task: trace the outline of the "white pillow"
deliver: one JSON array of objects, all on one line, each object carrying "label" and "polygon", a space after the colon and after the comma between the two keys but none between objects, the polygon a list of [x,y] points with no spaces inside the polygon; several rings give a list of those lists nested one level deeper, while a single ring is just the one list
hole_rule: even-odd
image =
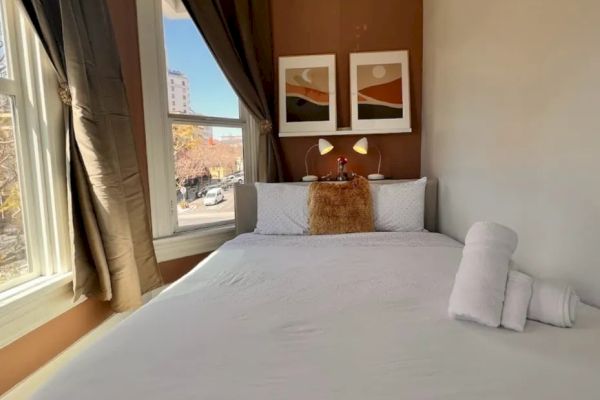
[{"label": "white pillow", "polygon": [[375,231],[408,232],[424,231],[424,214],[425,190],[427,178],[425,177],[418,180],[414,181],[391,184],[372,184],[371,189]]},{"label": "white pillow", "polygon": [[255,183],[257,191],[257,223],[254,232],[267,235],[300,235],[308,233],[308,186],[276,183]]}]

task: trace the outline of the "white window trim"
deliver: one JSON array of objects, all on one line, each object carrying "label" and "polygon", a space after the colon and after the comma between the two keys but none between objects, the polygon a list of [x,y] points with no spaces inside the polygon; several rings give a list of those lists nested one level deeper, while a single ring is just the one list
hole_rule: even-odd
[{"label": "white window trim", "polygon": [[83,295],[77,302],[73,302],[72,273],[70,272],[47,277],[42,276],[2,293],[0,297],[0,349],[62,314],[85,300]]},{"label": "white window trim", "polygon": [[177,233],[172,236],[154,240],[154,244],[158,262],[166,261],[199,254],[207,253],[215,250],[225,242],[235,237],[235,228],[233,224],[229,223],[221,226],[214,226],[207,228]]},{"label": "white window trim", "polygon": [[[64,158],[51,156],[55,154],[64,154],[65,144],[62,105],[58,96],[58,85],[55,72],[32,28],[26,15],[16,0],[9,0],[2,3],[6,17],[11,19],[6,28],[10,66],[16,79],[9,81],[0,79],[0,92],[16,96],[17,120],[21,143],[17,149],[21,165],[28,163],[33,166],[19,175],[22,193],[27,193],[23,198],[23,209],[26,216],[24,227],[39,234],[27,236],[28,261],[38,268],[32,279],[16,281],[0,292],[0,348],[54,318],[75,305],[73,298],[67,212],[66,166]],[[32,226],[31,220],[41,221],[41,226]],[[34,196],[38,201],[26,201]]]},{"label": "white window trim", "polygon": [[255,160],[258,148],[257,139],[252,138],[256,132],[252,119],[240,102],[240,119],[168,114],[168,88],[162,17],[162,7],[161,0],[137,0],[138,30],[146,138],[152,222],[155,250],[159,262],[212,251],[234,236],[233,221],[224,221],[213,225],[198,227],[192,230],[177,229],[176,193],[174,179],[174,164],[172,148],[171,124],[175,122],[192,123],[213,126],[237,127],[242,128],[243,153],[245,177],[245,182],[252,182],[256,180]]}]

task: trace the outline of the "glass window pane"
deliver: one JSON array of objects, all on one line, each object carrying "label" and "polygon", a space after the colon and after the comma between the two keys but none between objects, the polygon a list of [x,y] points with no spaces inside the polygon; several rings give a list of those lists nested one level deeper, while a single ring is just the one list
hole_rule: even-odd
[{"label": "glass window pane", "polygon": [[0,2],[0,78],[9,78],[9,73],[8,52],[6,40],[6,28],[3,4]]},{"label": "glass window pane", "polygon": [[228,82],[186,10],[181,1],[162,0],[165,48],[167,65],[168,99],[175,99],[169,103],[169,112],[173,114],[191,114],[215,117],[239,118],[239,105],[237,96]]},{"label": "glass window pane", "polygon": [[181,228],[210,224],[233,220],[234,214],[233,183],[244,181],[243,168],[242,133],[241,128],[212,127],[200,125],[175,123],[172,127],[176,180],[178,224]]},{"label": "glass window pane", "polygon": [[21,196],[18,173],[14,126],[14,115],[11,96],[0,95],[0,286],[30,273],[31,272],[27,260],[26,247]]}]

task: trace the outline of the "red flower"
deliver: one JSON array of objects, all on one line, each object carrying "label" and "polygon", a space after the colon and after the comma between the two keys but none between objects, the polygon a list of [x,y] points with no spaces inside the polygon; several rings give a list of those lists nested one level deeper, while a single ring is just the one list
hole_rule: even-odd
[{"label": "red flower", "polygon": [[346,156],[339,156],[337,159],[337,163],[343,165],[347,164],[348,162],[348,160]]}]

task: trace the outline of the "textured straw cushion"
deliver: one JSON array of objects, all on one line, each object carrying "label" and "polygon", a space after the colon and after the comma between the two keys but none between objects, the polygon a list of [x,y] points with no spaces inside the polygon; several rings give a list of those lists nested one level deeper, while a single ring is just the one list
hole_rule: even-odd
[{"label": "textured straw cushion", "polygon": [[364,178],[358,177],[349,182],[337,183],[316,182],[310,185],[308,205],[309,215],[309,229],[311,234],[337,234],[363,232],[370,232],[374,230],[373,214],[372,210],[371,195],[368,181]]}]

